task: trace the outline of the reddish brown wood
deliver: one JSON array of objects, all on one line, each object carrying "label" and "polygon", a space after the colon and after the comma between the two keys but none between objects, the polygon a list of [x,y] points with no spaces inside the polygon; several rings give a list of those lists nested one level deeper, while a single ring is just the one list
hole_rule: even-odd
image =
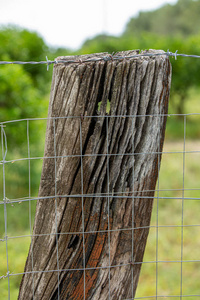
[{"label": "reddish brown wood", "polygon": [[[64,117],[56,119],[49,119],[46,132],[45,155],[44,161],[39,192],[39,197],[50,197],[38,201],[36,212],[32,245],[29,252],[20,289],[19,299],[34,299],[51,299],[63,299],[84,299],[84,279],[85,281],[85,299],[108,299],[110,290],[110,299],[123,299],[133,297],[135,293],[149,229],[155,187],[160,163],[164,137],[167,111],[171,76],[171,68],[168,57],[164,55],[158,56],[129,58],[138,51],[129,51],[116,54],[129,57],[121,60],[83,62],[88,58],[97,58],[105,56],[105,53],[78,57],[62,57],[58,60],[76,60],[76,63],[59,63],[54,66],[51,94],[49,108],[49,117]],[[83,245],[82,206],[82,198],[84,205],[84,245]],[[85,271],[84,273],[83,246],[85,249]],[[109,212],[108,209],[108,198],[104,195],[109,192]],[[158,52],[151,49],[151,53]],[[109,226],[112,231],[108,233]],[[134,239],[131,238],[134,231]],[[110,249],[108,243],[110,237]]]}]

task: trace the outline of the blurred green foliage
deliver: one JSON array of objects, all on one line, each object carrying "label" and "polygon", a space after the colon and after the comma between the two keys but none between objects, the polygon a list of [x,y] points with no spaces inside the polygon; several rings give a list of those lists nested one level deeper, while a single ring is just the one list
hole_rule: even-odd
[{"label": "blurred green foliage", "polygon": [[133,34],[139,35],[143,32],[153,33],[160,36],[166,36],[166,35],[187,37],[193,35],[199,34],[200,28],[200,21],[199,17],[200,11],[200,0],[180,0],[174,5],[166,4],[160,8],[153,11],[141,12],[139,14],[136,18],[131,18],[126,27],[124,34],[128,36]]},{"label": "blurred green foliage", "polygon": [[[30,118],[36,118],[47,117],[48,103],[51,86],[52,67],[48,73],[46,65],[0,65],[0,122],[6,121]],[[46,56],[51,60],[52,60],[59,55],[69,55],[71,52],[67,49],[57,48],[51,48],[46,45],[44,41],[36,32],[32,32],[18,27],[9,26],[0,28],[0,39],[1,43],[0,52],[0,61],[46,61]],[[27,146],[27,137],[26,124],[18,123],[20,124],[7,124],[5,129],[10,149],[19,154],[24,154],[24,147]],[[46,122],[40,123],[40,126],[37,126],[37,129],[31,131],[31,138],[33,143],[32,152],[36,147],[39,154],[44,143],[43,144]]]},{"label": "blurred green foliage", "polygon": [[[46,112],[51,82],[51,72],[47,72],[47,68],[46,65],[2,65],[0,69],[0,108],[1,106],[0,117],[1,121],[9,120],[15,118],[25,118],[46,116]],[[46,56],[50,59],[54,59],[58,54],[58,53],[67,55],[71,52],[66,49],[54,49],[47,46],[44,41],[36,32],[32,32],[18,27],[4,27],[0,29],[0,39],[1,43],[0,52],[0,61],[46,61]]]}]

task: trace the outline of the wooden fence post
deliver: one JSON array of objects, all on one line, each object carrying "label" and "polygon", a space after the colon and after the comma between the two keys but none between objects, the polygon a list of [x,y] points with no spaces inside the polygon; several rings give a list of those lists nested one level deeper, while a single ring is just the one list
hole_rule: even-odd
[{"label": "wooden fence post", "polygon": [[[133,298],[136,290],[142,261],[149,229],[155,187],[159,169],[164,138],[171,76],[171,66],[167,55],[132,57],[137,51],[118,52],[112,59],[102,59],[108,54],[104,53],[89,55],[57,58],[65,62],[54,65],[46,138],[44,159],[40,187],[35,219],[32,242],[29,252],[20,288],[19,299],[103,299],[118,299]],[[163,53],[163,51],[150,50],[146,53]],[[123,59],[114,59],[121,57],[127,56]]]}]

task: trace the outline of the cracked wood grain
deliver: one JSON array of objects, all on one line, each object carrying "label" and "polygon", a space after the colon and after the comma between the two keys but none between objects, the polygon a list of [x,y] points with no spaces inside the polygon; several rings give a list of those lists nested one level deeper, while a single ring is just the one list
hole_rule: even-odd
[{"label": "cracked wood grain", "polygon": [[[164,137],[167,111],[171,77],[171,68],[168,57],[164,55],[158,56],[130,58],[122,60],[87,62],[81,63],[80,59],[102,57],[105,53],[73,57],[79,63],[58,64],[54,65],[52,84],[48,116],[57,118],[48,120],[46,135],[45,150],[39,193],[39,197],[57,196],[58,197],[39,200],[37,204],[32,242],[27,259],[18,299],[33,299],[53,300],[58,298],[58,274],[57,255],[59,263],[59,299],[84,299],[82,203],[82,187],[84,196],[84,234],[85,256],[85,299],[108,299],[109,285],[109,250],[110,252],[110,291],[111,299],[121,299],[133,297],[136,290],[149,228],[155,187],[158,174]],[[108,246],[108,199],[105,194],[109,192],[110,250]],[[116,54],[129,56],[138,53],[137,51],[127,51]],[[71,57],[59,57],[59,60],[71,60]],[[58,207],[55,215],[55,203]],[[148,50],[153,53],[159,51]]]}]

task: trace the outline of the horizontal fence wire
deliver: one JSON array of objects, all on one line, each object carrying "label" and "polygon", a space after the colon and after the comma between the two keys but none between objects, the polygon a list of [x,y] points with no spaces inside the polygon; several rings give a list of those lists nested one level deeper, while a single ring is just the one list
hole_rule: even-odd
[{"label": "horizontal fence wire", "polygon": [[128,56],[119,56],[114,54],[110,54],[100,57],[84,59],[83,61],[80,57],[80,59],[58,60],[59,59],[52,60],[48,60],[47,56],[45,61],[26,61],[28,62],[22,61],[0,61],[0,65],[11,65],[15,64],[20,65],[29,65],[27,64],[34,65],[47,65],[47,70],[49,70],[49,66],[53,64],[60,64],[81,63],[93,62],[104,61],[111,61],[128,59],[140,57],[150,57],[161,56],[165,55],[169,57],[174,57],[177,61],[177,57],[196,58],[200,58],[200,55],[183,54],[179,54],[177,49],[175,52],[171,52],[168,50],[167,52],[149,53],[144,53],[136,54]]},{"label": "horizontal fence wire", "polygon": [[[53,233],[29,234],[31,235],[26,234],[17,236],[6,236],[2,239],[0,239],[1,242],[3,242],[7,240],[23,238],[28,237],[33,237],[48,236],[52,236],[59,235],[57,236],[68,235],[81,235],[82,233],[82,231],[73,231],[69,232],[57,233]],[[200,227],[200,224],[192,224],[190,225],[156,225],[142,226],[135,228],[131,229],[132,230],[148,229],[155,228],[153,229],[160,228],[181,228],[186,227],[184,228]],[[109,231],[107,230],[95,230],[93,231],[85,231],[85,234],[104,233],[106,233]],[[120,229],[110,229],[109,232],[119,232],[130,231],[130,229],[131,228],[122,228]],[[191,260],[188,260],[184,262],[191,262]],[[198,260],[193,260],[193,262],[196,261]],[[178,263],[180,261],[179,259]]]},{"label": "horizontal fence wire", "polygon": [[[85,284],[85,272],[90,270],[109,269],[109,290],[108,299],[112,298],[110,287],[111,277],[111,269],[118,268],[120,273],[120,268],[130,265],[133,262],[111,265],[110,257],[107,266],[89,267],[85,265],[85,251],[83,242],[83,268],[59,268],[58,245],[58,238],[62,235],[82,235],[84,240],[86,235],[95,234],[108,234],[108,244],[110,241],[110,233],[132,231],[132,233],[136,230],[147,229],[156,231],[156,254],[155,259],[134,262],[134,264],[146,266],[156,264],[156,276],[152,274],[156,279],[156,291],[153,295],[139,296],[132,298],[127,298],[122,300],[143,299],[176,298],[182,299],[185,298],[196,299],[200,299],[200,291],[192,295],[184,292],[184,286],[185,282],[183,278],[184,271],[183,264],[188,263],[200,264],[200,258],[192,259],[188,259],[184,255],[183,251],[184,247],[184,229],[193,229],[200,228],[200,222],[196,224],[190,220],[191,223],[184,223],[185,202],[194,201],[199,204],[200,197],[186,194],[192,192],[200,193],[200,187],[186,187],[185,182],[186,165],[185,167],[186,155],[200,154],[200,149],[191,150],[186,148],[187,141],[186,134],[186,119],[189,117],[200,116],[200,113],[189,113],[187,114],[167,114],[145,115],[126,115],[84,116],[84,118],[105,118],[107,123],[110,118],[136,118],[144,116],[147,117],[183,117],[184,121],[184,131],[182,143],[182,150],[169,151],[165,149],[161,152],[117,153],[110,154],[108,147],[106,153],[83,154],[69,155],[59,156],[56,152],[56,143],[54,146],[54,155],[49,157],[41,156],[31,156],[31,152],[29,126],[32,122],[53,120],[54,124],[57,119],[63,119],[72,118],[79,119],[83,116],[74,116],[43,118],[30,118],[0,122],[1,133],[2,158],[0,162],[2,168],[3,192],[3,201],[0,201],[0,208],[2,207],[4,211],[4,216],[5,230],[0,242],[5,242],[6,248],[7,272],[0,274],[0,279],[7,279],[8,283],[8,299],[12,299],[10,281],[11,278],[25,274],[51,273],[53,272],[57,273],[58,283],[62,272],[84,271],[84,299],[86,299],[85,294],[86,287]],[[81,180],[82,194],[68,194],[60,195],[55,192],[55,195],[41,197],[31,196],[31,163],[38,160],[53,159],[55,162],[55,174],[57,169],[56,160],[60,158],[80,158],[82,163],[83,158],[89,156],[99,157],[103,156],[107,157],[107,165],[106,167],[109,174],[109,162],[108,157],[116,156],[137,155],[154,155],[152,154],[163,155],[173,154],[182,155],[182,168],[180,172],[182,175],[182,188],[160,188],[160,172],[159,172],[157,189],[151,190],[144,190],[140,193],[135,191],[123,192],[113,192],[108,189],[106,193],[100,193],[84,194],[83,189],[83,182],[84,174],[81,172]],[[84,225],[84,214],[82,214],[82,230],[70,232],[58,232],[57,223],[57,203],[55,202],[55,220],[56,228],[55,233],[50,233],[32,234],[32,214],[31,202],[47,200],[52,201],[56,199],[74,198],[79,199],[83,212],[84,206],[83,199],[92,198],[107,198],[107,204],[109,209],[110,199],[132,199],[136,200],[142,199],[149,200],[153,197],[145,196],[145,193],[152,192],[156,193],[154,197],[157,212],[156,221],[148,226],[140,226],[134,227],[134,223],[130,228],[123,228],[113,229],[108,226],[108,229],[102,230],[85,230]],[[40,236],[53,236],[56,238],[57,252],[57,265],[55,269],[49,270],[33,270],[29,272],[14,272],[9,262],[9,256],[8,245],[9,241],[23,238],[27,238],[31,239]],[[8,198],[6,194],[6,166],[11,165],[23,161],[28,162],[29,176],[29,195],[24,197]],[[27,122],[27,156],[7,159],[9,148],[9,139],[6,134],[7,128],[10,124],[16,124],[20,122]],[[198,55],[190,55],[174,53],[169,51],[162,53],[144,53],[126,57],[111,55],[99,58],[82,60],[59,60],[49,61],[49,60],[38,62],[22,62],[18,61],[10,62],[1,61],[0,65],[4,65],[19,64],[23,65],[28,64],[40,65],[47,64],[47,70],[51,64],[66,63],[81,63],[104,60],[105,61],[129,59],[134,57],[167,55],[177,59],[178,56],[185,57],[200,58]],[[29,230],[30,234],[15,235],[11,236],[8,229],[9,221],[7,214],[7,208],[13,207],[14,210],[16,205],[25,203],[29,202],[29,216],[30,226]],[[181,229],[180,254],[178,259],[160,259],[159,252],[161,233],[157,230],[168,229]],[[180,264],[181,270],[177,276],[180,276],[180,286],[179,293],[162,295],[164,294],[159,292],[159,267],[160,263],[169,266],[169,264]],[[180,215],[181,220],[178,224],[174,224],[168,215],[168,224],[160,224],[160,213],[162,204],[169,199],[170,203],[178,200],[181,206]],[[165,195],[161,193],[174,193],[173,196]],[[81,130],[80,132],[80,143],[82,143]],[[110,245],[108,245],[108,252],[111,253]],[[58,291],[58,299],[61,299],[60,295]],[[107,178],[109,187],[109,176]],[[198,285],[198,278],[195,279]],[[55,190],[57,189],[55,180]],[[33,281],[33,291],[34,289],[34,279]]]},{"label": "horizontal fence wire", "polygon": [[[58,269],[42,270],[34,271],[30,271],[19,273],[8,272],[6,275],[0,277],[0,279],[5,278],[9,276],[16,276],[26,274],[33,274],[44,273],[61,272],[65,272],[67,271],[72,272],[76,271],[93,270],[97,270],[113,268],[118,268],[126,266],[129,266],[133,263],[120,263],[122,264],[115,265],[111,265],[95,267],[72,268],[66,269],[68,268]],[[161,263],[173,263],[171,264],[178,263],[182,263],[180,262],[189,263],[200,263],[200,260],[156,260],[152,261],[148,261],[134,262],[134,265],[150,264]]]},{"label": "horizontal fence wire", "polygon": [[11,120],[0,122],[0,126],[11,123],[15,123],[23,121],[34,121],[47,120],[66,119],[78,118],[82,120],[82,119],[89,118],[131,118],[150,117],[169,117],[173,116],[177,117],[192,116],[200,116],[200,113],[192,113],[174,114],[169,113],[167,114],[151,114],[143,115],[145,114],[135,115],[127,115],[123,114],[117,115],[94,115],[88,116],[90,115],[80,116],[65,116],[57,117],[31,118],[26,118],[14,120]]}]

